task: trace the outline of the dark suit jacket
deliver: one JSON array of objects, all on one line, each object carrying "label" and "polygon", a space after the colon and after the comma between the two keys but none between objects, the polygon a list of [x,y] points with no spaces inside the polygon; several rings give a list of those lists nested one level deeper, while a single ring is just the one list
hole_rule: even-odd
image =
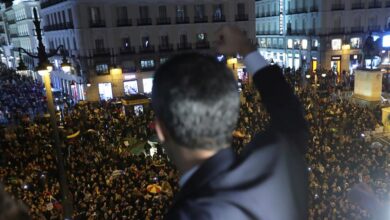
[{"label": "dark suit jacket", "polygon": [[262,101],[270,115],[271,119],[270,128],[263,133],[257,134],[254,138],[244,149],[240,156],[236,156],[232,149],[224,149],[203,163],[184,185],[176,197],[174,202],[165,219],[210,219],[233,220],[259,219],[268,220],[307,220],[307,167],[304,162],[304,154],[306,150],[306,142],[308,131],[300,103],[285,80],[279,67],[275,66],[268,66],[258,71],[252,78],[260,93]]}]

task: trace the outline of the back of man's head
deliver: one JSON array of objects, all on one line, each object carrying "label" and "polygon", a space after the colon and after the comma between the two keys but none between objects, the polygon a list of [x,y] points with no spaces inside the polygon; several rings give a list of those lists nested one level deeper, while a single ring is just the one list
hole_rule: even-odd
[{"label": "back of man's head", "polygon": [[227,68],[225,64],[219,62],[212,56],[195,53],[175,55],[160,67],[155,74],[152,93],[152,104],[157,117],[169,134],[170,138],[177,144],[184,147],[192,149],[200,149],[217,150],[228,145],[231,139],[231,134],[235,127],[238,118],[239,110],[239,95],[236,81],[231,71]]}]

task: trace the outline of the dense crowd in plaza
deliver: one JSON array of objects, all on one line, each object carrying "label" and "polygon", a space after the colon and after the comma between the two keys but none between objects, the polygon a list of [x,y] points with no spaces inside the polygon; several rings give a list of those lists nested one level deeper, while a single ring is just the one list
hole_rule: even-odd
[{"label": "dense crowd in plaza", "polygon": [[[61,136],[64,141],[63,149],[71,194],[73,200],[75,219],[161,219],[178,189],[177,180],[177,173],[160,147],[153,157],[149,152],[150,147],[147,143],[154,135],[152,122],[154,117],[153,112],[146,108],[142,114],[138,115],[131,111],[126,110],[114,100],[108,102],[83,104],[64,110],[61,126]],[[291,84],[295,86],[295,90],[303,105],[310,128],[310,142],[306,156],[310,181],[309,220],[326,219],[370,219],[369,213],[347,200],[348,190],[355,184],[363,181],[373,188],[382,201],[390,201],[390,154],[386,147],[369,140],[366,134],[380,126],[380,108],[369,109],[347,100],[337,92],[336,81],[331,80],[324,93],[301,83],[295,83],[297,76],[287,72],[286,76]],[[5,190],[28,206],[33,219],[58,219],[63,209],[59,189],[58,177],[48,121],[46,117],[20,117],[24,114],[32,114],[42,111],[38,106],[43,106],[42,88],[41,84],[9,72],[0,76],[0,114],[5,111],[13,113],[15,108],[18,116],[7,117],[8,121],[18,123],[0,128],[0,180],[5,186]],[[240,117],[233,141],[233,147],[238,154],[254,134],[265,129],[269,120],[266,111],[259,103],[259,98],[254,88],[245,85],[243,92],[246,101],[242,103]],[[136,153],[133,148],[136,144],[141,149],[145,148],[144,152]],[[72,138],[66,137],[77,132],[81,133]],[[306,80],[300,77],[299,82]]]},{"label": "dense crowd in plaza", "polygon": [[23,116],[33,116],[43,112],[44,106],[47,104],[43,95],[43,84],[35,82],[31,77],[22,76],[14,73],[14,71],[6,68],[2,65],[0,65],[0,110],[0,124],[7,123],[17,123],[21,121]]}]

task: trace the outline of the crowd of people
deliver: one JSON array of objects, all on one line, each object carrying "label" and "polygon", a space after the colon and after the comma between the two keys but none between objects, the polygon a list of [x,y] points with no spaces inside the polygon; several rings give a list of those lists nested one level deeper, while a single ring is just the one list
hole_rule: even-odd
[{"label": "crowd of people", "polygon": [[[152,146],[148,144],[155,134],[153,128],[154,113],[146,107],[141,114],[112,100],[107,102],[79,104],[62,112],[60,127],[60,135],[63,142],[62,148],[73,206],[74,219],[162,219],[178,189],[178,174],[159,145],[155,154],[150,150]],[[380,126],[380,106],[373,109],[359,105],[339,95],[331,86],[323,93],[306,85],[296,84],[291,75],[286,75],[303,105],[311,134],[306,158],[310,180],[309,219],[370,219],[369,213],[348,200],[348,192],[352,186],[360,182],[365,182],[373,188],[382,201],[390,201],[390,154],[385,145],[368,140],[366,134]],[[38,116],[33,118],[25,115],[42,112],[42,84],[10,72],[0,74],[0,112],[8,112],[8,115],[17,114],[17,116],[7,116],[7,122],[12,122],[12,126],[5,126],[0,129],[0,181],[5,185],[5,190],[28,206],[33,219],[58,219],[63,211],[54,150],[48,118]],[[232,146],[238,154],[255,133],[263,131],[267,126],[269,119],[267,112],[261,105],[255,89],[250,86],[244,86],[243,91],[244,101],[241,106],[240,117],[234,137]],[[141,152],[134,152],[135,145],[141,146]]]},{"label": "crowd of people", "polygon": [[0,124],[18,123],[26,116],[34,116],[43,112],[44,108],[46,104],[45,98],[43,94],[43,84],[35,81],[30,77],[20,75],[15,73],[13,70],[5,68],[2,64],[0,66]]}]

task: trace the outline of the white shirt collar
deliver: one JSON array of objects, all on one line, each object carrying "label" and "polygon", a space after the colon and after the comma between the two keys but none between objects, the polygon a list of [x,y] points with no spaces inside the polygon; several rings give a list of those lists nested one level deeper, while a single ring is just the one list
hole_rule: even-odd
[{"label": "white shirt collar", "polygon": [[197,170],[198,170],[199,166],[195,166],[193,167],[189,170],[187,171],[180,177],[179,184],[180,187],[183,187],[184,185]]}]

